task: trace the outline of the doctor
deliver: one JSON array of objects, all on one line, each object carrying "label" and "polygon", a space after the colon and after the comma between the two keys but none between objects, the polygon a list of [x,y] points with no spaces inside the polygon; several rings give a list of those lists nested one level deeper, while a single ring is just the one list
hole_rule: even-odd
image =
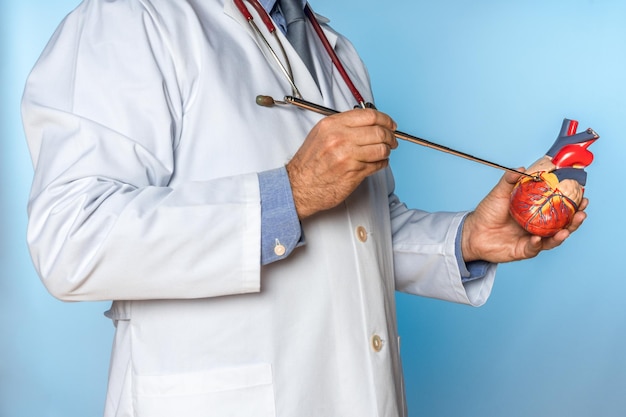
[{"label": "doctor", "polygon": [[[233,0],[86,0],[62,22],[30,75],[23,100],[23,119],[35,170],[29,207],[28,239],[34,263],[47,289],[58,299],[72,301],[113,300],[108,316],[116,327],[105,416],[252,416],[256,417],[357,416],[406,416],[394,300],[395,290],[479,306],[489,297],[497,263],[529,258],[561,244],[586,218],[579,211],[571,227],[546,240],[526,233],[508,217],[508,197],[517,175],[507,173],[475,211],[468,213],[430,213],[408,209],[396,196],[387,157],[397,144],[392,132],[396,124],[386,115],[371,109],[353,109],[356,102],[308,20],[305,26],[310,67],[288,39],[287,4],[263,3],[280,29],[273,35],[262,25],[259,10],[244,2],[261,31],[257,33]],[[373,101],[367,73],[352,45],[317,16],[326,37],[365,101]],[[327,118],[289,106],[265,108],[254,103],[259,93],[279,97],[292,93],[292,81],[305,99],[345,112]]]}]

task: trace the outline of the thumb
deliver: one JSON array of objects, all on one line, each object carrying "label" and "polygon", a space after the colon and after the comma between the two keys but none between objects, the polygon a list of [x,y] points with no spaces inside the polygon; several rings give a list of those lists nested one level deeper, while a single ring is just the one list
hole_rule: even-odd
[{"label": "thumb", "polygon": [[520,174],[525,172],[525,167],[521,167],[516,169],[517,172],[508,171],[504,174],[503,178],[505,182],[506,182],[512,186],[514,186],[517,182],[522,176],[523,175]]},{"label": "thumb", "polygon": [[521,177],[521,174],[509,171],[507,171],[500,179],[492,191],[492,195],[504,198],[508,198],[513,190],[514,186]]}]

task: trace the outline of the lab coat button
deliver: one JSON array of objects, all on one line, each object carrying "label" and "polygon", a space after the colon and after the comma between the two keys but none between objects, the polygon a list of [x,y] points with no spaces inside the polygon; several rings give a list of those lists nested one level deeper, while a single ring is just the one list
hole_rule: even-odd
[{"label": "lab coat button", "polygon": [[379,352],[382,350],[383,346],[383,341],[379,335],[374,335],[371,340],[371,344],[373,349],[375,352]]},{"label": "lab coat button", "polygon": [[356,235],[360,242],[366,242],[368,237],[368,234],[366,228],[362,226],[358,226],[356,229]]}]

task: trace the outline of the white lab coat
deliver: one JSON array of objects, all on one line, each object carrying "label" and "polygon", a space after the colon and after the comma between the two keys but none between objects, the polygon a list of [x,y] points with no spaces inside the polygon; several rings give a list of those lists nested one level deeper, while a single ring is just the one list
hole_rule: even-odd
[{"label": "white lab coat", "polygon": [[[492,265],[486,278],[462,285],[454,253],[455,234],[464,214],[409,211],[393,194],[393,177],[388,169],[370,177],[340,206],[301,222],[305,243],[284,260],[260,267],[260,201],[257,172],[282,166],[289,160],[320,116],[291,107],[261,108],[254,103],[257,93],[281,97],[290,93],[290,85],[230,0],[86,0],[62,23],[30,76],[23,100],[23,118],[35,169],[29,212],[28,239],[34,263],[48,290],[62,300],[115,300],[107,314],[117,324],[105,416],[256,416],[405,416],[394,294],[398,290],[478,306],[486,301],[496,272]],[[289,43],[280,33],[302,94],[308,100],[343,110],[353,107],[353,99],[318,42],[312,45],[322,94]],[[325,25],[324,29],[360,91],[372,101],[367,73],[352,45]]]}]

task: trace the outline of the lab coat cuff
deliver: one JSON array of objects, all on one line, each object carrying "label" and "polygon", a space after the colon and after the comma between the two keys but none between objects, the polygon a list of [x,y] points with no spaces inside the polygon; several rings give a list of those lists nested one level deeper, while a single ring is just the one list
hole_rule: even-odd
[{"label": "lab coat cuff", "polygon": [[258,174],[261,203],[261,264],[265,265],[288,257],[295,248],[303,243],[301,239],[302,233],[301,225],[297,214],[289,180],[285,166],[277,169],[262,172]]}]

